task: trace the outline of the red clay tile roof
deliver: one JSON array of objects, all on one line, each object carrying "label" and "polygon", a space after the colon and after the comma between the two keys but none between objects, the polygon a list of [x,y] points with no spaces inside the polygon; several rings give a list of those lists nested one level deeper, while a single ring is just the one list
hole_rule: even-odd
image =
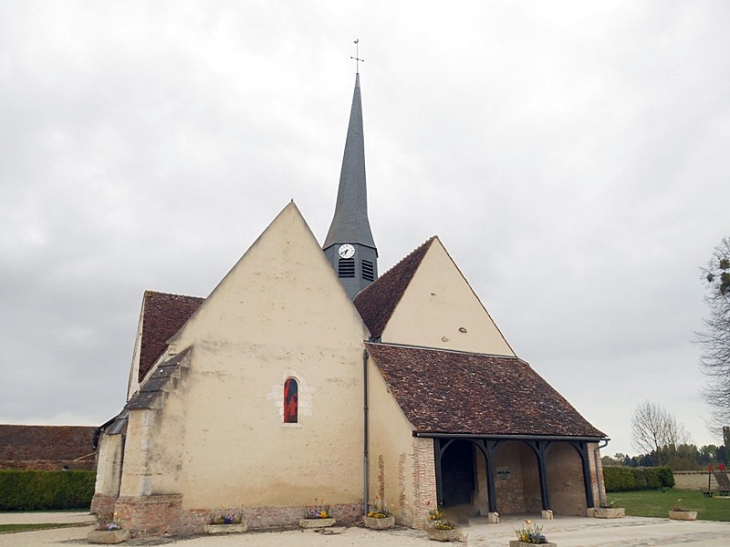
[{"label": "red clay tile roof", "polygon": [[555,390],[526,363],[519,358],[372,343],[366,343],[367,348],[408,420],[421,433],[492,435],[570,436],[596,438],[606,438],[605,434],[593,427]]},{"label": "red clay tile roof", "polygon": [[146,291],[144,297],[142,331],[138,381],[142,380],[157,359],[167,349],[167,342],[185,323],[198,308],[205,298],[178,295],[151,291]]},{"label": "red clay tile roof", "polygon": [[354,299],[354,303],[370,332],[373,339],[380,338],[392,314],[426,253],[436,236],[434,236],[404,258],[374,282],[360,292]]},{"label": "red clay tile roof", "polygon": [[69,461],[94,452],[93,439],[96,426],[48,426],[26,425],[0,425],[0,461]]}]

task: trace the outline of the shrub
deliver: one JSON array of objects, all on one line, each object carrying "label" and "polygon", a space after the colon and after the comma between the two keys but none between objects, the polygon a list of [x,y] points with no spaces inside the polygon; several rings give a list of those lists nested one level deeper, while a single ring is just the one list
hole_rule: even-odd
[{"label": "shrub", "polygon": [[56,510],[89,508],[94,492],[95,472],[86,470],[58,471],[0,470],[0,511]]},{"label": "shrub", "polygon": [[640,490],[647,490],[673,487],[675,483],[672,471],[669,467],[662,467],[634,468],[614,466],[607,466],[603,468],[604,481],[606,492],[610,492]]},{"label": "shrub", "polygon": [[605,466],[603,470],[604,481],[606,492],[627,491],[631,491],[636,489],[636,480],[635,475],[632,471],[633,468],[621,467],[611,467]]}]

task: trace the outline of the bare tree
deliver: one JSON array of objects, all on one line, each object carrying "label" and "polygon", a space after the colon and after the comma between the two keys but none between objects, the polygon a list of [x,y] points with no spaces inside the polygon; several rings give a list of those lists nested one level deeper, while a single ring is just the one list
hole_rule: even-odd
[{"label": "bare tree", "polygon": [[705,329],[697,335],[697,340],[703,347],[703,353],[700,362],[703,372],[709,379],[703,393],[706,402],[711,408],[712,416],[710,428],[719,433],[723,427],[730,424],[730,238],[725,237],[715,249],[707,267],[702,270],[707,289],[705,300],[709,308],[709,317],[705,322]]},{"label": "bare tree", "polygon": [[668,464],[678,445],[690,442],[690,436],[685,429],[683,424],[677,422],[673,415],[666,411],[661,405],[645,401],[636,407],[632,419],[632,443],[635,449],[644,453],[656,453],[659,465]]}]

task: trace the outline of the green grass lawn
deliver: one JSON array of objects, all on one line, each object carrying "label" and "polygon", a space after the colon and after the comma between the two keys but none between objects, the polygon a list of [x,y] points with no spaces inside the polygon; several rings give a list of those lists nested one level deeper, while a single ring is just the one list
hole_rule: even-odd
[{"label": "green grass lawn", "polygon": [[6,533],[28,531],[50,529],[72,527],[80,526],[79,524],[59,523],[39,523],[35,524],[0,524],[0,534]]},{"label": "green grass lawn", "polygon": [[715,496],[711,498],[705,498],[702,492],[691,490],[680,490],[670,489],[664,492],[660,490],[607,493],[607,498],[615,500],[619,506],[625,508],[626,515],[634,516],[667,518],[669,510],[676,504],[680,498],[685,498],[681,503],[689,510],[698,511],[698,520],[730,521],[730,497],[723,498]]}]

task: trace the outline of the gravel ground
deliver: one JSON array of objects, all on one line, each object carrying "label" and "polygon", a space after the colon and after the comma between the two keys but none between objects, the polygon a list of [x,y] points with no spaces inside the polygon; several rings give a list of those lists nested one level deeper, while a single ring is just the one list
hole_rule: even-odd
[{"label": "gravel ground", "polygon": [[[557,543],[559,547],[640,547],[651,546],[674,547],[728,547],[730,543],[730,522],[685,522],[633,517],[611,520],[569,517],[546,521],[536,521],[544,526],[544,532],[550,541]],[[337,527],[324,532],[296,530],[269,532],[249,532],[242,534],[222,536],[204,536],[189,538],[157,538],[130,540],[123,544],[129,547],[178,544],[182,547],[395,547],[427,546],[425,531],[400,528],[388,531],[373,531],[358,527]],[[72,528],[4,534],[0,534],[0,547],[71,547],[87,544],[85,535],[94,527],[83,523],[93,520],[93,516],[82,513],[12,513],[0,513],[0,524],[28,522],[68,522],[80,525]],[[514,530],[521,526],[521,518],[509,518],[496,525],[473,520],[471,526],[462,528],[466,538],[463,544],[472,547],[507,547],[509,540],[514,539]]]}]

